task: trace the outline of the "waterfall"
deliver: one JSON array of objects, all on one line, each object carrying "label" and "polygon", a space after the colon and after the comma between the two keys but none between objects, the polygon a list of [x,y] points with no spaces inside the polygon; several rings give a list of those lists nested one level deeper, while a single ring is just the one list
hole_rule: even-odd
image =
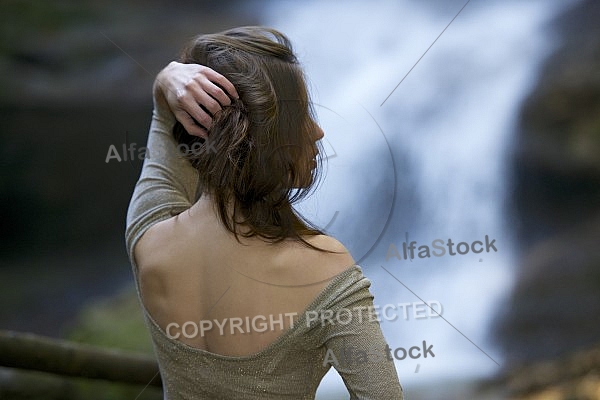
[{"label": "waterfall", "polygon": [[[487,339],[488,323],[511,288],[514,264],[509,222],[503,214],[507,183],[506,168],[520,103],[532,87],[542,62],[553,50],[556,37],[543,25],[571,2],[533,1],[473,1],[469,4],[383,105],[381,104],[462,7],[466,1],[352,1],[264,2],[265,23],[289,35],[309,78],[312,97],[325,135],[324,145],[327,151],[327,177],[317,193],[298,208],[346,245],[372,282],[377,305],[420,302],[418,298],[441,303],[443,317],[416,319],[410,312],[408,320],[382,321],[381,326],[391,348],[416,346],[425,340],[434,347],[435,357],[395,361],[403,385],[438,381],[442,379],[471,379],[496,373],[503,358]],[[436,240],[471,243],[481,241],[485,249],[485,236],[494,241],[497,251],[449,255],[408,260],[388,256],[392,244],[402,253],[403,242],[417,241],[416,248]],[[321,393],[340,389],[341,383],[327,376]]]}]

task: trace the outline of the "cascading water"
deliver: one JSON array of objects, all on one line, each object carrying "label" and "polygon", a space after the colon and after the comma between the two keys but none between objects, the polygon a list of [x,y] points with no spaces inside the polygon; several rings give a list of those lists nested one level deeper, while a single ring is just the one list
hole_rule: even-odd
[{"label": "cascading water", "polygon": [[[456,14],[466,1],[341,2],[288,2],[264,1],[265,23],[286,33],[291,39],[308,75],[319,120],[326,134],[327,176],[319,192],[299,207],[304,213],[345,243],[372,282],[377,305],[420,302],[419,298],[442,303],[442,318],[415,318],[411,308],[406,317],[398,306],[395,322],[383,319],[381,326],[391,348],[433,345],[434,357],[395,361],[403,385],[451,379],[471,379],[495,373],[503,358],[486,339],[488,324],[510,287],[514,262],[510,245],[510,225],[503,215],[506,185],[506,164],[519,105],[533,84],[542,60],[553,50],[552,38],[543,25],[571,2],[527,1],[472,1],[384,104],[380,105]],[[393,253],[394,247],[402,257],[404,242],[431,246],[434,240],[472,243],[481,240],[484,252],[426,257],[399,260]],[[322,395],[344,387],[329,375],[318,392]],[[496,245],[485,252],[485,236]]]}]

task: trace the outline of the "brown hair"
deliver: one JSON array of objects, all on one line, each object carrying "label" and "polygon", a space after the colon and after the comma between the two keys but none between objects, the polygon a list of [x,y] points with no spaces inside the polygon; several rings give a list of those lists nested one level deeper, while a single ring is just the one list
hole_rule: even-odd
[{"label": "brown hair", "polygon": [[[240,97],[214,115],[207,141],[188,134],[180,123],[176,123],[173,134],[180,144],[184,143],[192,149],[186,156],[199,172],[199,191],[207,191],[213,198],[222,223],[240,241],[238,235],[245,237],[257,236],[272,243],[280,242],[288,238],[296,240],[311,248],[326,251],[318,248],[305,241],[302,236],[312,236],[324,233],[292,209],[292,204],[308,195],[320,174],[322,161],[320,143],[315,143],[314,133],[318,128],[314,120],[314,114],[307,90],[303,72],[287,37],[274,29],[259,27],[241,27],[214,34],[199,35],[191,40],[180,54],[179,62],[200,64],[211,68],[226,77],[235,87]],[[238,231],[239,223],[247,228],[245,232]],[[317,167],[311,170],[313,157],[317,162]]]}]

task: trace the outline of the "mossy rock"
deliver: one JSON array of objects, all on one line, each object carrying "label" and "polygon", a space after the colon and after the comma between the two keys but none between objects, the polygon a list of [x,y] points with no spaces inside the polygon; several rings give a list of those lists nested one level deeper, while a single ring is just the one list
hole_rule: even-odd
[{"label": "mossy rock", "polygon": [[134,288],[127,288],[117,296],[93,302],[83,308],[77,320],[67,333],[66,338],[75,341],[110,348],[153,354],[151,340],[144,321],[141,307]]}]

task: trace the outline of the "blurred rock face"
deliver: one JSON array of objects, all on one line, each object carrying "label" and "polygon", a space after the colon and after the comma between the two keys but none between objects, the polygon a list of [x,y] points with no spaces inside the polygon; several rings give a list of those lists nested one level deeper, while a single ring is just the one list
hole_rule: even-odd
[{"label": "blurred rock face", "polygon": [[60,336],[63,327],[89,299],[116,294],[123,285],[131,285],[132,279],[123,239],[126,209],[143,161],[137,150],[135,159],[106,159],[112,145],[123,155],[122,146],[131,144],[137,149],[145,145],[152,111],[152,84],[158,71],[176,57],[181,46],[192,36],[238,25],[256,25],[259,17],[240,6],[238,0],[211,2],[206,0],[180,1],[176,6],[165,0],[128,1],[105,0],[87,2],[69,1],[49,2],[3,1],[0,14],[0,178],[0,322],[2,328]]},{"label": "blurred rock face", "polygon": [[110,146],[121,149],[126,142],[142,147],[145,143],[152,109],[152,84],[158,71],[175,58],[186,41],[200,33],[222,30],[231,26],[257,23],[257,17],[236,11],[237,0],[223,0],[216,3],[203,0],[179,2],[177,8],[163,0],[132,2],[108,0],[100,2],[6,2],[0,14],[0,99],[0,155],[3,171],[0,181],[0,238],[2,255],[18,258],[24,254],[45,256],[60,249],[89,251],[104,243],[110,243],[115,252],[123,253],[123,226],[127,205],[141,166],[141,159],[106,162]]},{"label": "blurred rock face", "polygon": [[513,191],[509,194],[512,215],[517,223],[514,227],[520,252],[515,287],[505,311],[496,324],[495,336],[507,358],[507,369],[520,364],[547,359],[561,359],[578,350],[589,348],[600,341],[600,26],[600,1],[585,0],[557,20],[554,27],[563,41],[554,55],[547,60],[538,84],[522,108],[519,134],[513,161]]}]

